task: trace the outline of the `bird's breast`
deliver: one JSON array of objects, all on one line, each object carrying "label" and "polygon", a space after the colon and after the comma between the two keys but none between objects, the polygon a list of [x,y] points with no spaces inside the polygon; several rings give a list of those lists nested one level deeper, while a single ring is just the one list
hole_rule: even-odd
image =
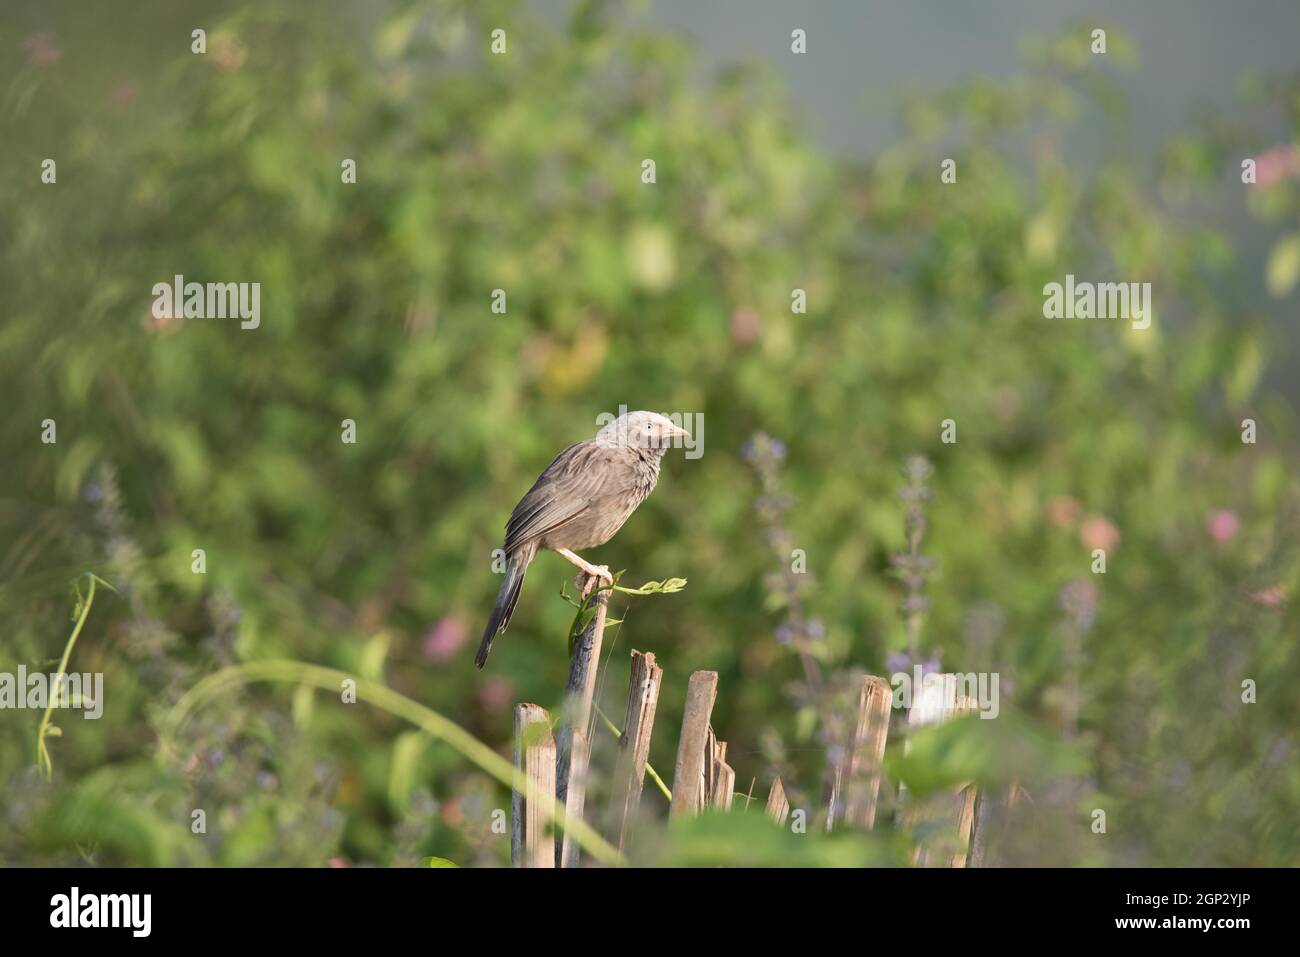
[{"label": "bird's breast", "polygon": [[596,547],[609,541],[627,521],[636,509],[655,488],[659,471],[659,457],[652,454],[646,455],[635,449],[623,465],[620,480],[610,483],[612,487],[593,501],[589,507],[572,521],[548,535],[544,547],[577,550]]}]

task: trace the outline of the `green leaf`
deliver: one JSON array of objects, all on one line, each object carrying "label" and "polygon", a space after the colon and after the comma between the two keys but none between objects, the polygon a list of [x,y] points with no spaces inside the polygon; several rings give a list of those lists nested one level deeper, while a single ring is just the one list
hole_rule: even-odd
[{"label": "green leaf", "polygon": [[1293,234],[1279,241],[1274,247],[1270,254],[1266,270],[1266,283],[1269,293],[1278,299],[1287,295],[1300,279],[1300,234]]},{"label": "green leaf", "polygon": [[407,50],[410,44],[416,27],[424,11],[419,5],[392,17],[380,28],[375,41],[375,50],[379,57],[385,60],[395,60],[402,56]]},{"label": "green leaf", "polygon": [[391,636],[386,632],[380,632],[364,643],[361,653],[357,671],[362,677],[375,681],[383,681],[383,668],[391,640]]},{"label": "green leaf", "polygon": [[1258,341],[1252,337],[1243,341],[1227,380],[1226,391],[1230,400],[1234,403],[1241,403],[1247,400],[1258,382],[1265,365],[1264,355]]},{"label": "green leaf", "polygon": [[392,806],[403,813],[406,809],[419,772],[419,762],[429,738],[423,731],[414,730],[405,732],[398,736],[393,746],[388,785],[388,797]]},{"label": "green leaf", "polygon": [[907,736],[907,747],[886,756],[890,775],[919,796],[951,788],[973,780],[983,785],[1004,785],[1014,781],[1024,782],[1050,776],[1081,773],[1087,766],[1079,749],[1062,744],[1024,720],[1005,712],[995,720],[984,720],[974,714],[958,717],[944,723],[911,730]]},{"label": "green leaf", "polygon": [[687,583],[685,578],[671,578],[663,581],[649,581],[639,588],[627,588],[616,584],[612,587],[621,593],[632,595],[645,595],[674,593],[683,590]]}]

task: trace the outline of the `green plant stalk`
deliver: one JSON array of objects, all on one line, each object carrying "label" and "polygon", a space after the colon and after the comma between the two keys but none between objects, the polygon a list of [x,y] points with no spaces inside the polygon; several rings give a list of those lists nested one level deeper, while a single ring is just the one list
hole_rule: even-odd
[{"label": "green plant stalk", "polygon": [[[594,599],[601,591],[618,592],[629,595],[640,596],[677,593],[684,589],[687,584],[687,578],[672,578],[661,581],[650,581],[635,589],[624,587],[618,584],[625,571],[619,571],[613,575],[613,583],[596,587],[580,600],[576,600],[568,595],[565,585],[561,583],[560,594],[561,598],[577,609],[568,637],[568,652],[572,656],[573,644],[586,628],[595,614]],[[623,619],[614,618],[605,620],[607,625],[622,623]]]},{"label": "green plant stalk", "polygon": [[114,592],[113,586],[88,570],[83,575],[89,579],[89,589],[86,598],[82,600],[79,585],[77,589],[79,613],[60,660],[47,705],[37,730],[37,761],[38,769],[47,782],[52,779],[52,761],[46,742],[47,737],[61,735],[61,730],[51,724],[51,717],[73,649],[86,622],[94,600],[97,581]]},{"label": "green plant stalk", "polygon": [[[162,720],[162,755],[171,755],[174,737],[192,713],[204,703],[229,688],[253,682],[266,681],[310,685],[325,691],[339,691],[346,680],[354,680],[358,697],[395,716],[407,720],[433,737],[443,741],[488,774],[520,793],[528,792],[527,778],[508,761],[449,719],[380,683],[333,669],[290,660],[270,660],[247,663],[223,669],[205,678],[184,694]],[[543,802],[541,810],[548,823],[566,830],[592,858],[609,865],[620,866],[626,863],[622,855],[587,824],[579,819],[565,820],[552,803]]]},{"label": "green plant stalk", "polygon": [[[647,761],[646,766],[646,770],[665,798],[670,802],[672,797],[670,790],[659,775]],[[621,732],[605,714],[596,706],[597,713],[602,720],[609,731],[616,737],[621,738]]]}]

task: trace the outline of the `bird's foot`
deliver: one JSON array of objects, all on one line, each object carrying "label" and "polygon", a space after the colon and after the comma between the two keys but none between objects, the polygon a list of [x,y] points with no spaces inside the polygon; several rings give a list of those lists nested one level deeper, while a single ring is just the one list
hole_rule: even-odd
[{"label": "bird's foot", "polygon": [[579,588],[584,599],[589,595],[598,580],[608,585],[613,585],[613,578],[608,566],[596,566],[589,563],[571,550],[557,547],[556,552],[579,568],[581,572],[575,577],[575,586]]},{"label": "bird's foot", "polygon": [[599,582],[608,585],[613,585],[613,578],[608,566],[593,566],[580,572],[576,577],[575,584],[580,588],[582,597],[584,601]]}]

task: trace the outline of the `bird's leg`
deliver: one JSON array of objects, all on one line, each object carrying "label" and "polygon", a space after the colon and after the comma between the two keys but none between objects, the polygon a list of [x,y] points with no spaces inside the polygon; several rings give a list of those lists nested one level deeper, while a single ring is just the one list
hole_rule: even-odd
[{"label": "bird's leg", "polygon": [[596,566],[587,562],[575,553],[567,549],[560,548],[555,551],[583,571],[586,576],[586,581],[581,586],[583,599],[589,595],[598,580],[610,585],[614,583],[608,566]]}]

